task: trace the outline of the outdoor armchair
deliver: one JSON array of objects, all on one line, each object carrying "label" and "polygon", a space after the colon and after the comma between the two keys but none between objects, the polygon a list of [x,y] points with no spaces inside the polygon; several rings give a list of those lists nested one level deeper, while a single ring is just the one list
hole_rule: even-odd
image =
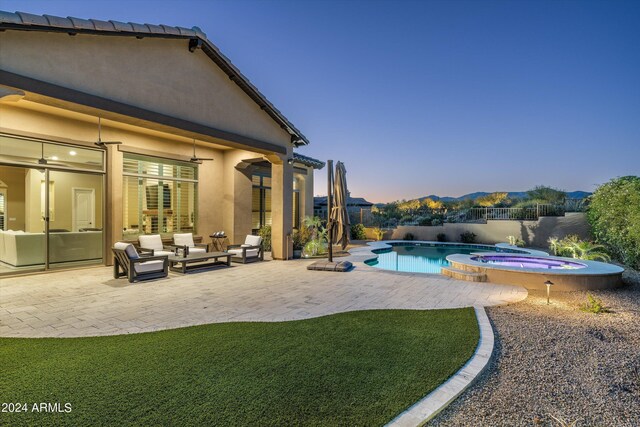
[{"label": "outdoor armchair", "polygon": [[139,245],[142,253],[149,252],[151,256],[170,255],[174,254],[171,247],[165,247],[159,234],[154,235],[142,235],[138,237]]},{"label": "outdoor armchair", "polygon": [[172,247],[175,248],[182,249],[187,248],[188,253],[192,254],[195,253],[204,253],[208,252],[208,244],[198,244],[194,243],[193,234],[191,233],[182,233],[178,234],[173,234],[173,243]]},{"label": "outdoor armchair", "polygon": [[232,254],[231,261],[246,263],[256,261],[262,261],[264,258],[264,253],[262,243],[262,238],[259,236],[247,235],[244,244],[238,245],[229,245],[227,249],[228,253]]},{"label": "outdoor armchair", "polygon": [[123,242],[117,242],[112,249],[114,256],[114,278],[127,277],[131,284],[136,280],[143,280],[167,277],[169,264],[167,255],[155,256],[140,255],[132,244]]}]

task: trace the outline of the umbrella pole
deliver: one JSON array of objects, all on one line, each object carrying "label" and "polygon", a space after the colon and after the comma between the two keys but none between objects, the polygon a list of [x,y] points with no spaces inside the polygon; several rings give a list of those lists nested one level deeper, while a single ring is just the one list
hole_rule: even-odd
[{"label": "umbrella pole", "polygon": [[327,163],[328,170],[327,173],[328,182],[327,201],[327,218],[328,240],[328,261],[333,263],[332,242],[332,225],[331,221],[332,201],[333,174],[333,160],[328,160]]}]

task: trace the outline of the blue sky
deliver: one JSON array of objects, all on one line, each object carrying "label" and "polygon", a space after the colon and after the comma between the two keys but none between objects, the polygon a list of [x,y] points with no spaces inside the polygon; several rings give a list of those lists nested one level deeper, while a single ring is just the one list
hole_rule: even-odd
[{"label": "blue sky", "polygon": [[[377,202],[435,194],[456,196],[475,191],[523,191],[541,183],[564,189],[590,191],[613,177],[640,173],[640,2],[634,1],[278,1],[81,1],[0,1],[1,10],[185,26],[198,26],[312,142],[299,152],[321,159],[344,160],[352,194]],[[316,173],[316,195],[325,193],[325,172]]]}]

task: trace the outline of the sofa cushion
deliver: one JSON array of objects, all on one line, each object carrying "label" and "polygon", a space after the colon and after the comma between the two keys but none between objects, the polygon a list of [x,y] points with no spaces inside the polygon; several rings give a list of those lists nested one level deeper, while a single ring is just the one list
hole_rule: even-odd
[{"label": "sofa cushion", "polygon": [[146,273],[150,272],[163,271],[164,266],[163,261],[159,260],[154,260],[135,264],[134,268],[137,273]]},{"label": "sofa cushion", "polygon": [[159,251],[163,250],[163,245],[161,237],[158,233],[157,235],[142,235],[138,237],[139,242],[141,248],[147,249],[151,249],[155,251]]},{"label": "sofa cushion", "polygon": [[245,244],[247,245],[254,246],[258,246],[261,244],[262,238],[259,236],[251,235],[247,235],[245,240]]},{"label": "sofa cushion", "polygon": [[158,251],[154,250],[154,256],[168,256],[175,255],[173,251],[161,250]]},{"label": "sofa cushion", "polygon": [[123,242],[118,242],[114,244],[114,249],[124,250],[127,255],[130,259],[135,259],[139,258],[139,255],[137,251],[133,245],[129,243]]},{"label": "sofa cushion", "polygon": [[[231,254],[235,257],[242,257],[243,255],[243,249],[231,249],[227,251]],[[259,250],[257,249],[248,249],[247,248],[246,253],[247,258],[253,257],[257,257],[258,255]]]},{"label": "sofa cushion", "polygon": [[192,233],[181,233],[177,234],[173,235],[174,244],[177,245],[186,246],[184,245],[191,247],[195,246]]}]

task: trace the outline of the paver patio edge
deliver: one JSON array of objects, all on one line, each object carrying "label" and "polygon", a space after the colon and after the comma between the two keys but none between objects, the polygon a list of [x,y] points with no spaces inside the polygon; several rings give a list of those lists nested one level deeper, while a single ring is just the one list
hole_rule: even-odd
[{"label": "paver patio edge", "polygon": [[480,332],[478,345],[474,354],[461,369],[450,378],[426,396],[414,404],[391,421],[386,425],[395,427],[420,426],[432,419],[452,402],[477,379],[487,366],[492,356],[494,345],[494,332],[484,307],[474,306]]}]

